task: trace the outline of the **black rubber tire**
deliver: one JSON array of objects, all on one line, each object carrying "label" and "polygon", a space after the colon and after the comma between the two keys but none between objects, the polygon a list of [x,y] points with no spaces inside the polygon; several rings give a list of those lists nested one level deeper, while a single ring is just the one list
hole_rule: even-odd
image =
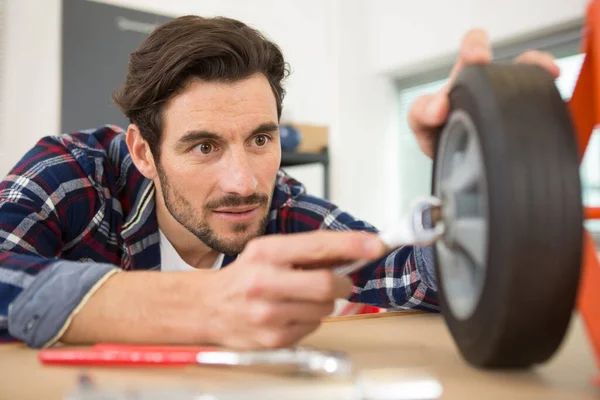
[{"label": "black rubber tire", "polygon": [[[450,111],[462,109],[470,116],[476,128],[487,181],[488,219],[488,239],[487,267],[482,294],[472,315],[464,320],[455,318],[448,306],[436,250],[435,257],[441,309],[448,327],[462,355],[471,365],[484,368],[523,368],[547,361],[561,344],[574,308],[579,279],[582,254],[583,211],[576,139],[568,111],[550,75],[539,67],[528,65],[491,65],[472,65],[463,69],[450,91]],[[438,138],[436,158],[441,151]],[[442,128],[440,137],[448,132]],[[436,165],[434,160],[434,191]]]}]

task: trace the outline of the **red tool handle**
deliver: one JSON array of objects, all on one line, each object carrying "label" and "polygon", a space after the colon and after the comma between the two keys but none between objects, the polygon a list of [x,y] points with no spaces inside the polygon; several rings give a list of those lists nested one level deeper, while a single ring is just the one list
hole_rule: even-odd
[{"label": "red tool handle", "polygon": [[55,365],[123,366],[132,365],[146,365],[167,366],[196,364],[196,357],[198,353],[220,351],[214,347],[170,346],[136,345],[101,343],[86,349],[46,349],[39,352],[38,357],[41,363]]},{"label": "red tool handle", "polygon": [[196,353],[161,351],[121,351],[99,350],[77,350],[47,349],[39,352],[38,358],[43,364],[62,365],[112,366],[143,365],[154,365],[158,366],[175,365],[187,365],[196,363]]}]

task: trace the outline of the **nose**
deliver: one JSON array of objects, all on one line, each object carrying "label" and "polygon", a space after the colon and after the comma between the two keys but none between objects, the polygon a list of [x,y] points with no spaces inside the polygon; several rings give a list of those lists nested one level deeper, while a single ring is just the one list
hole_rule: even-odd
[{"label": "nose", "polygon": [[244,197],[249,196],[255,192],[257,188],[258,182],[249,162],[246,152],[242,150],[243,151],[234,151],[230,152],[230,156],[224,159],[223,167],[221,168],[220,185],[223,192],[234,194]]}]

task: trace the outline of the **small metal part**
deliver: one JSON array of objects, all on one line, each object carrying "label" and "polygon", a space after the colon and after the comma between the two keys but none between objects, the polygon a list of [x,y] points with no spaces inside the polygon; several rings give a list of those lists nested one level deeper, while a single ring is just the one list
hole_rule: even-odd
[{"label": "small metal part", "polygon": [[352,366],[351,362],[344,353],[327,351],[321,351],[304,348],[286,348],[282,349],[249,351],[241,352],[215,352],[199,353],[197,357],[197,362],[202,365],[256,366],[290,366],[300,373],[334,376],[349,376],[352,372]]},{"label": "small metal part", "polygon": [[[386,247],[391,251],[406,245],[423,246],[427,246],[432,244],[440,238],[444,232],[444,226],[441,220],[441,202],[439,198],[431,196],[416,198],[411,204],[409,212],[394,225],[391,228],[380,233],[379,237]],[[372,262],[372,260],[359,260],[334,269],[334,273],[338,275],[349,275],[363,268]]]}]

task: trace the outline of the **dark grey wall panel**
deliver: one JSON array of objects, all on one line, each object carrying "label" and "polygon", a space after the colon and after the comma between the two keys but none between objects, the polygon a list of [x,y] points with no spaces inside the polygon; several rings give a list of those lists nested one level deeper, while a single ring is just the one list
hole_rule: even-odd
[{"label": "dark grey wall panel", "polygon": [[155,25],[168,21],[169,17],[83,0],[63,0],[62,43],[62,85],[61,126],[62,133],[97,127],[106,124],[115,124],[126,128],[128,121],[112,102],[110,96],[112,91],[121,85],[125,77],[129,56],[146,37]]}]

